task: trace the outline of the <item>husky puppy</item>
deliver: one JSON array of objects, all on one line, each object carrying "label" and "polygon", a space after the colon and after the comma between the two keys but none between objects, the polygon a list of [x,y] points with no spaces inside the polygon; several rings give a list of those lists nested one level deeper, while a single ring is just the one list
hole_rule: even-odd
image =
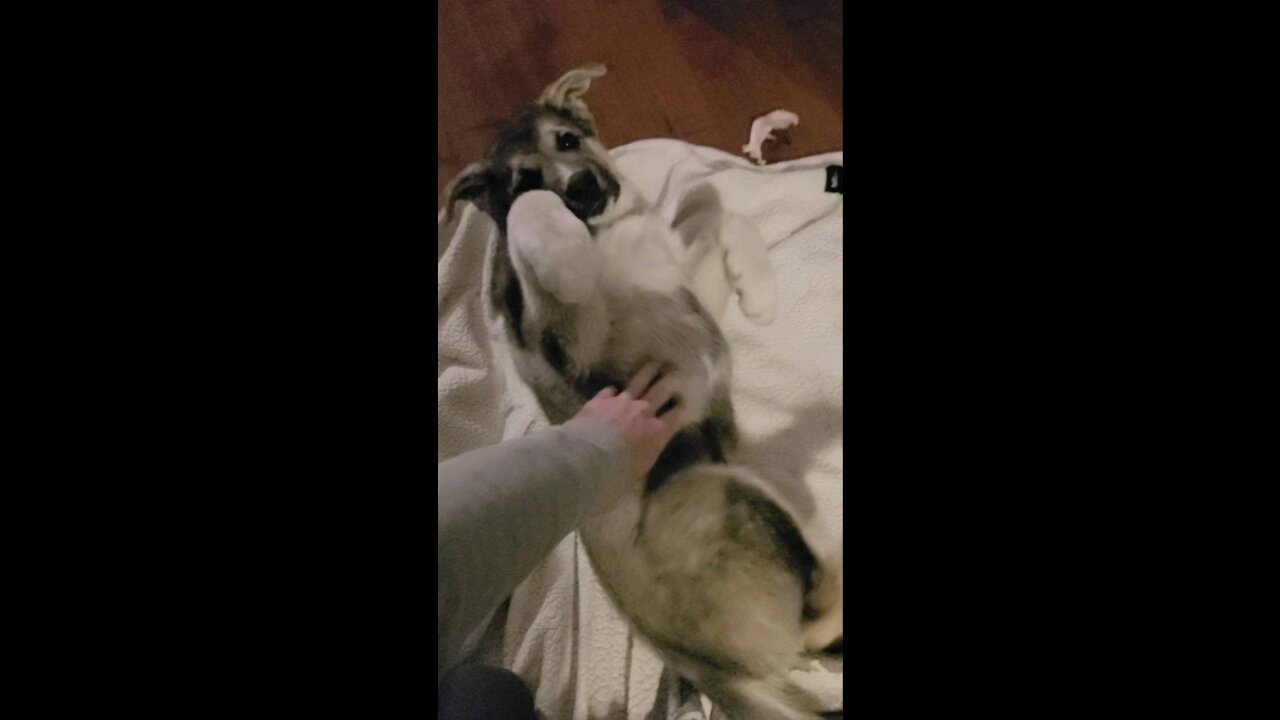
[{"label": "husky puppy", "polygon": [[511,341],[516,368],[553,423],[564,422],[605,385],[621,386],[650,362],[661,362],[685,424],[644,482],[611,509],[587,521],[579,532],[594,568],[615,604],[673,670],[711,698],[719,710],[735,720],[815,718],[812,701],[786,677],[804,651],[820,650],[842,636],[842,559],[818,528],[800,526],[785,502],[747,468],[731,464],[737,440],[729,391],[731,367],[728,347],[716,321],[735,294],[745,315],[761,325],[773,321],[776,303],[775,279],[761,236],[751,223],[694,197],[673,227],[656,215],[617,171],[582,98],[593,79],[605,74],[604,66],[592,65],[566,73],[508,125],[480,163],[469,166],[448,189],[447,215],[457,200],[470,200],[495,220],[500,234],[490,273],[490,297]]}]

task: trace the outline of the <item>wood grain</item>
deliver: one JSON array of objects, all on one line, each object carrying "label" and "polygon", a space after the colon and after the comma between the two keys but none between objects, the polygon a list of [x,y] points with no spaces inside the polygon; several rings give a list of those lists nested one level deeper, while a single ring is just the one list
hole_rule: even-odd
[{"label": "wood grain", "polygon": [[740,154],[754,117],[782,107],[798,114],[801,123],[765,146],[765,158],[772,162],[843,148],[842,0],[552,0],[545,2],[519,2],[515,0],[443,0],[438,3],[438,206],[448,181],[468,163],[479,159],[503,123],[563,72],[591,61],[604,62],[610,73],[594,83],[586,99],[599,124],[603,141],[610,147],[645,138],[671,137]]}]

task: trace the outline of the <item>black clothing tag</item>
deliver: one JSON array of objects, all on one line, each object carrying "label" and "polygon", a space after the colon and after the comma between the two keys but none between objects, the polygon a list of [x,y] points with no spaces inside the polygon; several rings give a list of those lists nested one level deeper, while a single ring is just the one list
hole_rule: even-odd
[{"label": "black clothing tag", "polygon": [[825,192],[843,194],[843,170],[842,166],[833,165],[827,167],[827,176]]}]

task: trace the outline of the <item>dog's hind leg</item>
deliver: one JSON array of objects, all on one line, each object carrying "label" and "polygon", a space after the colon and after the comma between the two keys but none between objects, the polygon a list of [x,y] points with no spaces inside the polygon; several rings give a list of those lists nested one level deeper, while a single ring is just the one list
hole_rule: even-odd
[{"label": "dog's hind leg", "polygon": [[843,636],[843,563],[836,561],[829,561],[817,570],[815,585],[806,596],[806,606],[817,615],[803,624],[804,647],[807,652],[819,652],[830,646]]}]

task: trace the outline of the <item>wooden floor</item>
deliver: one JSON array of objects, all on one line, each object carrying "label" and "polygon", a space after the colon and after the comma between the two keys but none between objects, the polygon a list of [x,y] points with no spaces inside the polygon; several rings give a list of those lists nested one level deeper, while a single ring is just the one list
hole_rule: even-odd
[{"label": "wooden floor", "polygon": [[740,154],[753,118],[780,107],[797,113],[801,124],[781,134],[788,143],[766,143],[764,156],[771,162],[843,148],[842,0],[441,0],[438,4],[439,38],[438,205],[448,181],[465,165],[480,158],[502,124],[563,72],[595,60],[606,64],[610,73],[595,82],[585,99],[598,121],[604,143],[612,147],[643,138],[671,137]]}]

